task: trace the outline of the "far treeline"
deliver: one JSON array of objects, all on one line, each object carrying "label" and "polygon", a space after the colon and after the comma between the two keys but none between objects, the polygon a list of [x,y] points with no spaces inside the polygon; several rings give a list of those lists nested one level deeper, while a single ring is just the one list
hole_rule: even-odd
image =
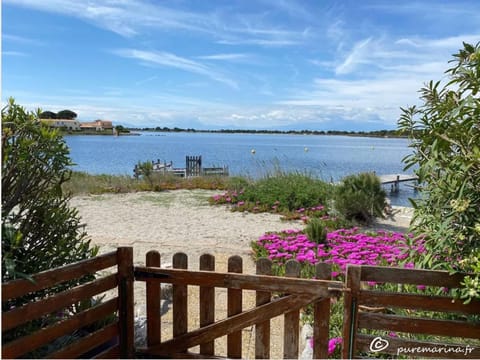
[{"label": "far treeline", "polygon": [[211,133],[233,133],[256,134],[285,134],[308,135],[334,135],[355,136],[359,136],[363,137],[367,136],[374,137],[402,137],[407,138],[410,134],[397,130],[359,131],[349,131],[331,130],[325,131],[321,130],[270,130],[236,129],[203,130],[199,130],[191,128],[184,129],[176,127],[172,128],[164,127],[157,127],[153,128],[129,128],[129,130],[134,131],[168,132]]}]

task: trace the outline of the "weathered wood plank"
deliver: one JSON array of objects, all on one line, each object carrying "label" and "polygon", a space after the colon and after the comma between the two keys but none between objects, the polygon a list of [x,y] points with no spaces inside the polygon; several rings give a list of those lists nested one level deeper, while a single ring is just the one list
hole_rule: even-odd
[{"label": "weathered wood plank", "polygon": [[[264,320],[266,321],[255,324],[255,358],[260,359],[270,359],[270,320]],[[256,265],[256,271],[257,275],[271,275],[272,269],[272,264],[271,260],[264,258],[257,260]],[[271,293],[263,291],[256,291],[256,306],[267,304],[271,301]]]},{"label": "weathered wood plank", "polygon": [[[381,339],[388,341],[388,346],[379,353],[383,353],[396,356],[404,355],[409,358],[414,357],[426,358],[424,357],[441,358],[463,359],[468,358],[475,359],[480,358],[480,347],[475,347],[463,344],[451,344],[412,340],[389,337],[384,337]],[[371,352],[370,345],[376,336],[359,334],[357,337],[358,351]]]},{"label": "weathered wood plank", "polygon": [[[161,284],[157,281],[146,280],[146,302],[147,324],[147,342],[148,346],[152,346],[161,342]],[[160,268],[161,263],[160,252],[153,250],[146,253],[146,266],[151,267],[156,267]]]},{"label": "weathered wood plank", "polygon": [[215,273],[189,270],[189,271],[174,269],[159,269],[136,266],[136,280],[145,281],[153,276],[160,276],[157,280],[166,283],[216,287],[251,290],[274,292],[304,293],[302,294],[318,295],[328,297],[331,293],[336,294],[335,289],[341,290],[345,288],[342,282],[308,279],[295,279],[275,276],[252,275],[229,273]]},{"label": "weathered wood plank", "polygon": [[[284,344],[283,355],[284,359],[294,359],[298,358],[299,340],[299,317],[300,313],[298,309],[285,313],[284,318]],[[288,260],[285,265],[285,276],[292,278],[298,278],[300,274],[301,267],[299,262],[295,260]]]},{"label": "weathered wood plank", "polygon": [[111,347],[100,353],[96,356],[94,357],[97,359],[119,359],[120,357],[120,348],[118,344],[116,345]]},{"label": "weathered wood plank", "polygon": [[460,286],[465,274],[455,274],[451,275],[446,271],[438,271],[418,269],[408,269],[391,267],[371,266],[362,266],[361,281],[371,281],[393,283],[413,284],[418,285],[435,286],[451,288],[456,288]]},{"label": "weathered wood plank", "polygon": [[15,298],[20,297],[26,294],[44,289],[66,281],[79,278],[116,265],[117,261],[116,256],[116,252],[112,252],[98,256],[94,258],[85,260],[72,264],[41,272],[32,276],[34,282],[24,279],[15,280],[2,284],[2,302]]},{"label": "weathered wood plank", "polygon": [[118,299],[114,298],[94,307],[73,316],[63,321],[58,322],[48,327],[43,328],[36,332],[2,345],[2,358],[17,358],[46,344],[66,334],[68,334],[82,327],[104,318],[108,315],[114,313],[118,307]]},{"label": "weathered wood plank", "polygon": [[[227,292],[227,316],[230,317],[238,314],[242,312],[242,304],[243,298],[241,289],[231,289],[229,288]],[[230,333],[227,337],[227,356],[230,358],[242,358],[242,331],[240,330],[235,332]],[[228,259],[228,272],[233,273],[242,273],[243,269],[243,259],[239,256],[233,256]]]},{"label": "weathered wood plank", "polygon": [[[215,319],[215,288],[211,287],[200,287],[199,294],[200,304],[199,302],[200,328],[210,324],[214,323]],[[203,254],[200,258],[200,262],[199,266],[200,270],[207,271],[215,271],[215,256],[208,254]],[[206,356],[213,356],[215,351],[214,346],[214,341],[211,341],[200,345],[200,354]]]},{"label": "weathered wood plank", "polygon": [[443,336],[452,336],[466,338],[475,338],[480,339],[480,324],[469,323],[462,321],[428,319],[407,317],[395,315],[376,313],[358,312],[358,327],[367,329],[386,330],[413,333],[419,333]]},{"label": "weathered wood plank", "polygon": [[100,345],[105,343],[111,339],[116,337],[119,333],[119,323],[115,322],[101,329],[82,338],[78,341],[54,353],[48,355],[49,358],[56,359],[71,359],[75,358],[80,357],[84,354]]},{"label": "weathered wood plank", "polygon": [[343,331],[342,354],[342,358],[349,359],[353,358],[355,351],[356,333],[358,326],[358,320],[357,316],[358,308],[358,296],[360,291],[361,267],[356,265],[349,265],[347,268],[347,273],[346,278],[347,288],[351,290],[344,293],[344,312]]},{"label": "weathered wood plank", "polygon": [[[313,344],[313,359],[324,359],[328,358],[329,327],[330,321],[330,298],[323,298],[314,304]],[[315,268],[316,272],[316,279],[331,280],[331,264],[322,263],[318,263]]]},{"label": "weathered wood plank", "polygon": [[[187,287],[188,286],[175,282],[172,289],[173,293],[172,299],[173,307],[173,336],[177,337],[187,332],[188,324],[188,296]],[[176,253],[173,257],[172,265],[174,269],[188,269],[188,256],[184,253]]]},{"label": "weathered wood plank", "polygon": [[120,247],[117,250],[118,274],[119,316],[119,324],[120,330],[119,337],[120,349],[122,358],[132,358],[134,354],[134,290],[133,283],[134,279],[133,272],[133,247]]},{"label": "weathered wood plank", "polygon": [[116,273],[108,276],[79,286],[36,302],[32,302],[20,307],[2,313],[2,331],[8,330],[42,316],[65,308],[70,305],[79,301],[90,298],[95,295],[102,293],[117,286],[117,278]]},{"label": "weathered wood plank", "polygon": [[302,295],[296,296],[290,295],[263,305],[256,308],[228,318],[207,326],[190,332],[164,342],[161,344],[140,352],[147,353],[154,356],[158,354],[167,354],[184,351],[189,348],[214,339],[221,336],[230,334],[252,325],[282,314],[290,309],[301,308],[317,300],[319,297],[312,295]]},{"label": "weathered wood plank", "polygon": [[408,309],[427,310],[449,312],[454,312],[466,314],[480,314],[480,301],[471,300],[473,301],[468,304],[463,304],[462,300],[444,296],[433,296],[416,294],[394,293],[386,293],[378,291],[362,290],[359,296],[359,303],[368,306],[379,306],[404,308]]}]

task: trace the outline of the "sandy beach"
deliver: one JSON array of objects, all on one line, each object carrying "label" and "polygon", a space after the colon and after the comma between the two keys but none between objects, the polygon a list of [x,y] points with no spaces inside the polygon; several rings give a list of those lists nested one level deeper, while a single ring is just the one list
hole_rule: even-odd
[{"label": "sandy beach", "polygon": [[[100,254],[114,250],[119,246],[132,246],[134,250],[134,263],[144,266],[146,253],[152,249],[160,252],[163,265],[169,266],[173,253],[183,252],[188,255],[189,269],[197,270],[199,256],[205,253],[214,254],[216,262],[216,271],[226,272],[228,256],[239,255],[243,258],[243,273],[255,274],[255,265],[250,255],[251,251],[250,243],[266,232],[292,228],[301,229],[305,226],[299,221],[282,221],[279,215],[264,213],[258,214],[235,212],[230,211],[227,206],[210,206],[207,199],[220,191],[192,190],[177,190],[175,191],[130,193],[123,194],[83,195],[72,198],[71,205],[77,209],[92,243],[100,247]],[[372,228],[396,231],[405,231],[409,224],[412,208],[394,208],[392,216],[378,221]],[[271,357],[282,357],[282,349],[280,340],[283,332],[283,321],[281,317],[272,320],[272,350]],[[189,317],[189,329],[198,328],[198,289],[189,286],[189,303],[191,311]],[[137,317],[145,315],[145,288],[143,283],[135,283],[135,304]],[[216,289],[216,318],[220,319],[226,317],[226,298],[224,289]],[[165,303],[165,314],[162,318],[162,339],[170,338],[171,325],[171,304]],[[248,357],[252,357],[254,349],[253,328],[243,330],[243,342]],[[254,307],[254,292],[246,292],[243,299],[243,309]],[[224,348],[225,339],[221,338],[216,340],[216,347]]]}]

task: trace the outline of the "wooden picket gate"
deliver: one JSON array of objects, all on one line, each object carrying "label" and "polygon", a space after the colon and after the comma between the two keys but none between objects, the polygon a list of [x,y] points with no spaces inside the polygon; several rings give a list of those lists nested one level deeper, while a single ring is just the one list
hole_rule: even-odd
[{"label": "wooden picket gate", "polygon": [[[247,355],[243,353],[241,329],[255,325],[255,358],[270,358],[270,318],[284,314],[284,325],[283,354],[284,358],[299,358],[299,334],[300,310],[310,304],[314,306],[314,317],[313,352],[315,358],[327,358],[328,352],[330,298],[338,295],[338,291],[343,289],[343,283],[335,281],[329,281],[331,272],[329,264],[318,264],[316,268],[316,280],[300,279],[300,264],[293,260],[286,263],[286,277],[271,276],[271,260],[261,258],[257,263],[257,275],[242,274],[242,258],[238,256],[229,257],[227,274],[215,272],[215,261],[213,255],[201,255],[199,271],[187,270],[187,256],[181,252],[174,255],[172,269],[160,269],[160,254],[153,250],[147,254],[145,267],[139,266],[135,267],[135,280],[146,282],[147,302],[147,348],[136,350],[141,356],[166,357],[208,357],[215,356],[214,339],[227,335],[227,358],[240,358]],[[173,284],[172,308],[173,316],[173,338],[162,341],[161,336],[161,327],[160,300],[161,283]],[[200,286],[200,328],[187,332],[188,307],[187,303],[187,285]],[[227,288],[228,317],[215,322],[215,288]],[[242,290],[256,290],[256,307],[242,311]],[[199,345],[199,354],[191,353],[189,349]]]},{"label": "wooden picket gate", "polygon": [[[439,313],[476,315],[480,315],[480,300],[473,300],[468,304],[463,304],[462,300],[446,295],[435,296],[409,292],[404,285],[410,285],[437,288],[441,294],[442,290],[460,288],[465,274],[450,274],[445,271],[438,271],[369,266],[348,265],[346,284],[349,291],[345,293],[343,336],[343,358],[354,358],[360,353],[381,353],[393,356],[448,358],[480,358],[480,322],[457,316],[455,320],[437,319]],[[372,289],[366,282],[373,282],[381,284],[394,284],[397,288],[396,293]],[[432,335],[436,337],[435,341],[415,340],[412,334]],[[403,315],[390,314],[390,309],[406,309]],[[391,334],[379,336],[366,334],[373,330]],[[464,341],[467,339],[474,339],[470,345]],[[463,340],[461,344],[457,343],[460,338]],[[403,334],[397,337],[396,332]]]},{"label": "wooden picket gate", "polygon": [[[257,358],[270,358],[272,354],[270,341],[272,318],[283,316],[283,354],[283,358],[297,358],[299,354],[299,338],[300,310],[311,304],[313,308],[313,358],[328,358],[331,297],[337,297],[343,293],[344,303],[342,357],[347,358],[376,353],[422,357],[480,358],[480,321],[457,314],[480,315],[480,301],[474,300],[467,305],[447,294],[435,296],[408,292],[408,286],[417,285],[453,288],[458,288],[465,274],[450,275],[446,272],[369,266],[348,266],[346,282],[330,281],[331,267],[323,262],[315,266],[316,280],[300,278],[300,264],[294,260],[287,261],[285,277],[272,276],[272,264],[267,258],[257,261],[256,275],[243,274],[242,258],[238,256],[229,257],[227,273],[216,272],[213,255],[201,255],[198,271],[187,269],[188,257],[182,253],[174,254],[172,268],[160,268],[160,254],[156,251],[147,252],[145,266],[133,266],[133,248],[124,247],[95,258],[33,275],[32,280],[16,280],[2,284],[2,305],[9,309],[2,311],[2,333],[8,332],[35,318],[41,318],[99,294],[114,290],[114,296],[99,304],[46,326],[38,331],[2,344],[2,358],[20,357],[63,336],[68,336],[102,318],[113,316],[113,321],[46,356],[51,358],[96,357],[182,357],[207,358],[225,356],[231,358],[251,356]],[[134,348],[134,281],[145,283],[147,323],[146,348]],[[103,273],[94,280],[74,287],[66,287],[63,292],[16,307],[7,306],[15,299],[40,290],[55,286],[112,268],[108,273]],[[167,314],[173,318],[171,336],[163,339],[161,305],[162,284],[172,284],[172,311]],[[188,288],[193,286],[199,288],[199,301],[195,304],[199,314],[199,327],[194,329],[189,323]],[[255,328],[254,354],[245,354],[241,331],[251,327]],[[224,318],[220,317],[215,302],[217,293],[216,287],[227,295],[227,310]],[[398,291],[390,292],[368,286],[367,281],[395,284]],[[246,309],[241,308],[244,291],[255,291],[254,305]],[[214,339],[227,335],[226,352],[217,352]],[[426,334],[445,339],[442,343],[415,339],[416,334]],[[439,313],[447,313],[449,320],[434,318]],[[403,315],[392,314],[392,309],[406,309]],[[390,331],[402,333],[398,338],[387,335]],[[415,314],[425,310],[431,318]],[[375,340],[379,340],[378,346],[371,347]],[[379,331],[386,335],[371,335]]]}]

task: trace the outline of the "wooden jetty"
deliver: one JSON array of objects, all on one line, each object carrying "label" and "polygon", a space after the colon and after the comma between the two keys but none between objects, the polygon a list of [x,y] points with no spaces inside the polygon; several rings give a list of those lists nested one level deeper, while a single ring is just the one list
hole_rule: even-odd
[{"label": "wooden jetty", "polygon": [[382,184],[382,185],[391,184],[392,184],[392,192],[399,192],[400,183],[403,182],[412,182],[410,181],[418,182],[418,176],[410,174],[389,174],[387,175],[381,175],[377,177],[379,177]]},{"label": "wooden jetty", "polygon": [[[171,160],[170,163],[162,162],[158,159],[157,161],[152,161],[152,171],[156,173],[169,174],[181,177],[212,176],[229,176],[229,171],[227,166],[219,167],[202,167],[202,156],[186,156],[186,164],[185,168],[177,168],[173,167],[173,163]],[[139,169],[138,165],[135,165],[133,172],[134,172],[134,177],[137,178],[141,175],[141,169]]]}]

